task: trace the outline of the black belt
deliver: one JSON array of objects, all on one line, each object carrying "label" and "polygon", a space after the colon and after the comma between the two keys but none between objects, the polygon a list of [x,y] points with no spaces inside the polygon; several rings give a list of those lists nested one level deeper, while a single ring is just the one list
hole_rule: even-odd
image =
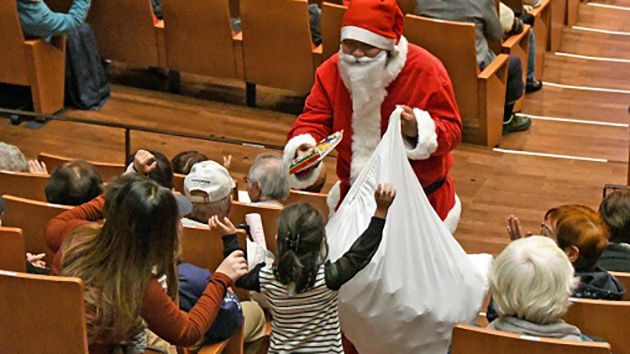
[{"label": "black belt", "polygon": [[437,181],[426,187],[423,187],[423,189],[426,195],[428,196],[435,192],[443,186],[446,181],[446,176],[441,179]]}]

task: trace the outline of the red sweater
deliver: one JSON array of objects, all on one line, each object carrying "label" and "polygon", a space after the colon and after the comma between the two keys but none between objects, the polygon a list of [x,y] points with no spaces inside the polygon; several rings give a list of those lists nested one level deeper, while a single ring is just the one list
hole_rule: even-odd
[{"label": "red sweater", "polygon": [[[208,330],[216,317],[227,289],[231,284],[230,277],[215,271],[203,295],[189,313],[180,311],[178,305],[172,301],[155,277],[150,280],[144,294],[141,316],[145,319],[150,330],[169,343],[180,346],[190,346],[199,341]],[[61,270],[61,246],[65,240],[76,228],[102,219],[102,212],[105,202],[104,197],[99,197],[89,202],[65,212],[50,221],[47,226],[45,235],[48,246],[56,253],[52,268],[54,274],[59,274]],[[90,354],[107,354],[111,352],[115,344],[94,344],[89,347]]]}]

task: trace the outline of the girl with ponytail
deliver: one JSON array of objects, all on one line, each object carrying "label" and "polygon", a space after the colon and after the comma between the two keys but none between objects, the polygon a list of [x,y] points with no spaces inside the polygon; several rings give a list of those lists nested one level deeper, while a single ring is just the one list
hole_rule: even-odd
[{"label": "girl with ponytail", "polygon": [[[368,264],[376,252],[380,244],[388,210],[395,197],[395,190],[391,184],[379,185],[375,193],[376,210],[369,226],[340,259],[334,262],[328,260],[328,248],[326,243],[325,224],[322,216],[317,209],[306,203],[291,205],[285,208],[280,215],[277,239],[279,257],[275,264],[260,263],[235,283],[237,286],[263,294],[270,304],[273,318],[269,353],[343,353],[338,315],[338,290]],[[239,249],[235,228],[227,217],[221,220],[216,216],[209,220],[210,227],[219,229],[223,233],[224,255],[228,256]]]}]

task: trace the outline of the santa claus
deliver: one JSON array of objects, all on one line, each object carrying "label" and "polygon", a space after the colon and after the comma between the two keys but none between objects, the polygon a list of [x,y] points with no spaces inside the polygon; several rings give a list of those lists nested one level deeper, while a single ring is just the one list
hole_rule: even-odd
[{"label": "santa claus", "polygon": [[[336,207],[345,196],[351,185],[371,156],[387,128],[390,116],[397,106],[402,106],[402,132],[410,162],[434,209],[450,230],[455,231],[461,209],[449,171],[453,163],[451,152],[461,141],[461,120],[448,74],[439,60],[425,50],[408,42],[403,35],[403,15],[395,0],[352,0],[343,20],[340,51],[321,65],[316,72],[315,83],[306,101],[304,111],[297,119],[288,135],[289,140],[284,149],[284,161],[288,164],[296,157],[305,155],[322,139],[335,132],[344,130],[344,138],[337,148],[337,174],[340,181],[329,194],[329,206]],[[293,187],[303,189],[316,182],[322,165],[291,177]]]}]

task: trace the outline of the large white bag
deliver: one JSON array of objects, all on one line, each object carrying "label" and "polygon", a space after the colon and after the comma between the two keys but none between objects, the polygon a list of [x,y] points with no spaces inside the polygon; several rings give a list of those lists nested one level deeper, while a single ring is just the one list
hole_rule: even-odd
[{"label": "large white bag", "polygon": [[345,252],[367,227],[375,209],[374,192],[379,182],[390,182],[396,187],[397,195],[388,215],[382,242],[370,264],[341,289],[339,306],[342,329],[361,354],[393,354],[446,353],[450,340],[453,323],[474,321],[487,289],[487,277],[479,271],[447,229],[431,206],[406,156],[400,129],[400,107],[392,113],[388,130],[368,163],[353,184],[348,194],[326,227],[331,260],[336,260]]}]

